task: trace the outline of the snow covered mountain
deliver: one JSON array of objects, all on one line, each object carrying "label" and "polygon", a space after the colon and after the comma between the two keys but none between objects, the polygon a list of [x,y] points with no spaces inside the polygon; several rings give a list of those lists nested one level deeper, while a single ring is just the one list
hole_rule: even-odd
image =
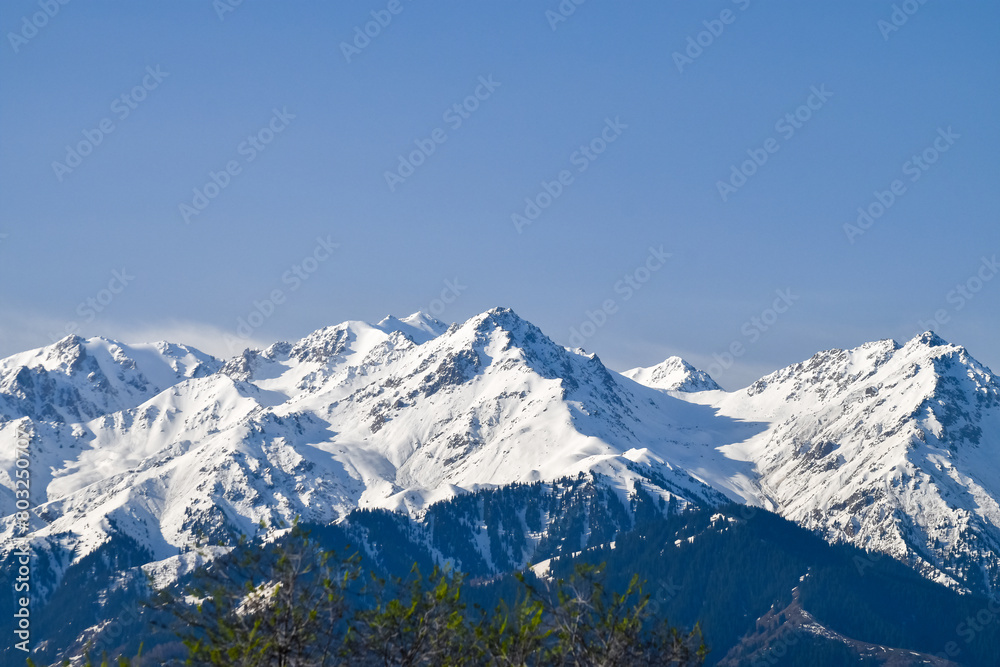
[{"label": "snow covered mountain", "polygon": [[126,345],[102,339],[67,338],[52,346],[0,360],[0,551],[9,554],[15,540],[15,444],[20,430],[30,441],[33,510],[30,539],[50,575],[39,581],[43,598],[57,589],[65,571],[117,537],[135,543],[151,569],[173,572],[195,541],[226,545],[264,521],[339,522],[356,507],[398,510],[420,519],[434,503],[477,490],[585,475],[629,504],[637,495],[662,500],[662,507],[713,506],[729,500],[763,505],[835,541],[849,542],[908,562],[927,576],[957,588],[994,591],[1000,582],[1000,383],[964,350],[927,333],[904,345],[882,340],[850,351],[832,350],[774,373],[741,391],[724,393],[708,375],[674,357],[650,368],[614,374],[600,360],[557,345],[509,309],[493,309],[451,327],[422,314],[370,324],[350,321],[221,361],[182,345]]},{"label": "snow covered mountain", "polygon": [[[354,321],[320,330],[294,343],[277,343],[264,350],[246,350],[210,375],[189,378],[177,373],[162,392],[131,395],[133,405],[114,412],[88,409],[79,419],[39,420],[34,412],[0,424],[1,545],[10,552],[14,536],[14,442],[19,428],[29,432],[33,486],[36,490],[32,540],[52,564],[54,587],[65,568],[87,556],[114,535],[132,539],[159,560],[175,556],[200,538],[228,544],[240,533],[252,533],[261,520],[335,522],[356,507],[381,507],[417,513],[434,501],[480,488],[594,472],[604,475],[625,498],[638,484],[682,505],[718,502],[724,498],[700,474],[718,475],[714,483],[725,484],[744,466],[699,465],[704,456],[713,457],[714,434],[733,427],[733,420],[719,419],[713,432],[692,426],[712,419],[712,409],[689,404],[610,373],[595,356],[584,357],[561,348],[510,310],[496,309],[449,328],[422,316],[370,325]],[[97,343],[67,339],[34,355],[49,358]],[[78,374],[70,362],[52,366],[61,383],[74,382]],[[679,467],[664,456],[672,448],[692,466]]]},{"label": "snow covered mountain", "polygon": [[771,427],[753,437],[722,449],[730,457],[755,462],[762,504],[835,542],[844,541],[906,561],[928,577],[950,585],[995,593],[1000,575],[1000,380],[962,347],[948,344],[930,331],[901,345],[889,339],[870,343],[852,350],[831,350],[768,375],[746,389],[711,401],[721,414],[767,422]]},{"label": "snow covered mountain", "polygon": [[54,345],[19,354],[0,360],[0,422],[27,416],[31,420],[59,423],[76,423],[137,406],[185,378],[202,377],[216,372],[222,363],[212,357],[189,347],[164,342],[131,346],[101,338],[85,340],[77,336],[68,336]]},{"label": "snow covered mountain", "polygon": [[625,371],[621,374],[646,386],[675,391],[692,392],[722,389],[706,372],[698,370],[681,358],[676,356],[671,356],[655,366],[643,368],[636,368]]}]

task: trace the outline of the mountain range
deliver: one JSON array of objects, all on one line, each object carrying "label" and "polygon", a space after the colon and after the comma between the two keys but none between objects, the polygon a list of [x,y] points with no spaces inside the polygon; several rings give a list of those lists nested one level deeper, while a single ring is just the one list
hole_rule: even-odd
[{"label": "mountain range", "polygon": [[[396,516],[430,560],[449,561],[484,578],[524,568],[530,563],[612,543],[619,532],[635,527],[640,506],[666,516],[739,504],[776,513],[828,542],[862,548],[859,572],[885,555],[956,593],[997,597],[1000,575],[1000,380],[966,351],[929,331],[903,343],[883,339],[846,350],[826,350],[730,393],[679,357],[621,373],[608,369],[596,355],[558,345],[510,309],[497,308],[450,326],[420,313],[370,324],[351,321],[223,360],[174,342],[132,345],[106,339],[69,336],[54,345],[0,359],[0,553],[10,558],[24,529],[17,516],[17,470],[27,441],[31,489],[28,537],[37,563],[33,597],[40,606],[62,595],[75,567],[116,544],[130,544],[127,568],[167,584],[205,560],[192,544],[233,545],[243,536],[297,517],[316,526],[352,525],[363,538],[375,516]],[[488,514],[485,504],[462,515],[478,538],[457,545],[435,538],[434,517],[461,500],[523,488],[539,488],[538,510]],[[570,531],[561,501],[577,483],[585,479],[590,497],[602,499]],[[115,587],[106,581],[93,583],[95,592]]]}]

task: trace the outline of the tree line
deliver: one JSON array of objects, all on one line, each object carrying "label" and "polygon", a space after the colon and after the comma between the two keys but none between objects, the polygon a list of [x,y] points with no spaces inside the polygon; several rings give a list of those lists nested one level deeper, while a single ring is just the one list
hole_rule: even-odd
[{"label": "tree line", "polygon": [[470,584],[461,573],[436,567],[426,576],[415,566],[407,577],[385,578],[364,574],[358,555],[342,557],[324,549],[303,529],[295,525],[284,539],[267,545],[245,540],[231,555],[204,567],[190,585],[156,591],[150,602],[158,630],[173,633],[179,641],[158,644],[146,654],[116,658],[83,656],[86,666],[117,664],[121,667],[173,664],[234,667],[393,666],[489,667],[594,666],[609,667],[701,665],[708,651],[698,627],[685,632],[655,617],[636,574],[620,591],[608,589],[602,566],[579,565],[569,577],[550,580],[517,574],[515,592],[490,609],[468,604],[466,591]]}]

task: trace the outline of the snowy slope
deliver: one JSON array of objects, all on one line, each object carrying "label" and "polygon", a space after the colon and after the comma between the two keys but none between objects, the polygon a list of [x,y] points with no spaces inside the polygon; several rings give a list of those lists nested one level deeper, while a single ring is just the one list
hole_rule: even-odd
[{"label": "snowy slope", "polygon": [[[225,363],[216,374],[180,381],[136,406],[72,423],[20,420],[0,427],[0,447],[12,456],[0,460],[1,539],[9,546],[13,537],[13,442],[19,425],[31,431],[33,483],[40,490],[34,539],[64,566],[89,554],[116,532],[132,538],[160,560],[174,556],[199,538],[227,542],[240,533],[252,533],[260,520],[336,521],[356,507],[382,507],[419,513],[431,502],[467,491],[525,481],[547,480],[589,472],[602,473],[624,498],[638,485],[680,505],[722,502],[724,496],[706,485],[750,474],[745,463],[729,465],[714,447],[729,438],[719,435],[736,426],[731,420],[715,419],[711,408],[692,405],[610,373],[595,356],[581,356],[557,345],[510,310],[495,309],[450,328],[418,316],[371,325],[355,321],[321,329],[294,343],[277,343],[264,350],[249,350]],[[711,430],[692,426],[712,421]]]},{"label": "snowy slope", "polygon": [[926,575],[944,583],[989,590],[1000,582],[1000,504],[1000,382],[960,346],[950,345],[929,331],[901,346],[892,340],[873,342],[852,350],[831,350],[768,375],[747,388],[713,401],[721,414],[770,423],[768,430],[723,449],[728,456],[756,464],[762,504],[824,535],[829,541],[845,541],[907,561]]},{"label": "snowy slope", "polygon": [[927,333],[903,345],[881,340],[850,351],[832,350],[771,374],[743,391],[725,393],[706,375],[677,358],[621,376],[606,369],[598,357],[563,348],[508,309],[497,308],[450,327],[420,313],[370,324],[352,321],[320,329],[300,340],[244,352],[222,363],[190,348],[172,345],[130,346],[101,339],[66,338],[56,345],[0,360],[0,553],[13,548],[15,444],[19,428],[29,433],[34,509],[32,540],[53,564],[53,587],[64,569],[118,534],[130,537],[157,562],[176,556],[198,540],[227,544],[265,520],[336,522],[357,507],[395,509],[419,516],[433,503],[462,493],[520,482],[547,481],[590,473],[625,500],[640,487],[651,496],[704,507],[732,499],[766,506],[836,541],[848,541],[908,561],[928,576],[954,586],[988,590],[998,585],[1000,541],[1000,388],[995,377],[960,348]]}]

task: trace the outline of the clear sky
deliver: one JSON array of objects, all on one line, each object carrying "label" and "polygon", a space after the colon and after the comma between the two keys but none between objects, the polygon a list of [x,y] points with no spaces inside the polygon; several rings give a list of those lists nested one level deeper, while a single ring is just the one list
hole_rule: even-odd
[{"label": "clear sky", "polygon": [[1000,5],[994,2],[808,2],[747,0],[614,2],[381,0],[352,2],[5,0],[0,10],[0,356],[49,343],[69,330],[130,340],[167,338],[225,355],[234,344],[296,338],[324,325],[426,310],[451,323],[498,305],[512,307],[559,343],[585,346],[618,371],[678,353],[732,389],[817,351],[888,337],[904,340],[928,327],[1000,370],[1000,279],[991,259],[1000,252],[1000,98]]}]

